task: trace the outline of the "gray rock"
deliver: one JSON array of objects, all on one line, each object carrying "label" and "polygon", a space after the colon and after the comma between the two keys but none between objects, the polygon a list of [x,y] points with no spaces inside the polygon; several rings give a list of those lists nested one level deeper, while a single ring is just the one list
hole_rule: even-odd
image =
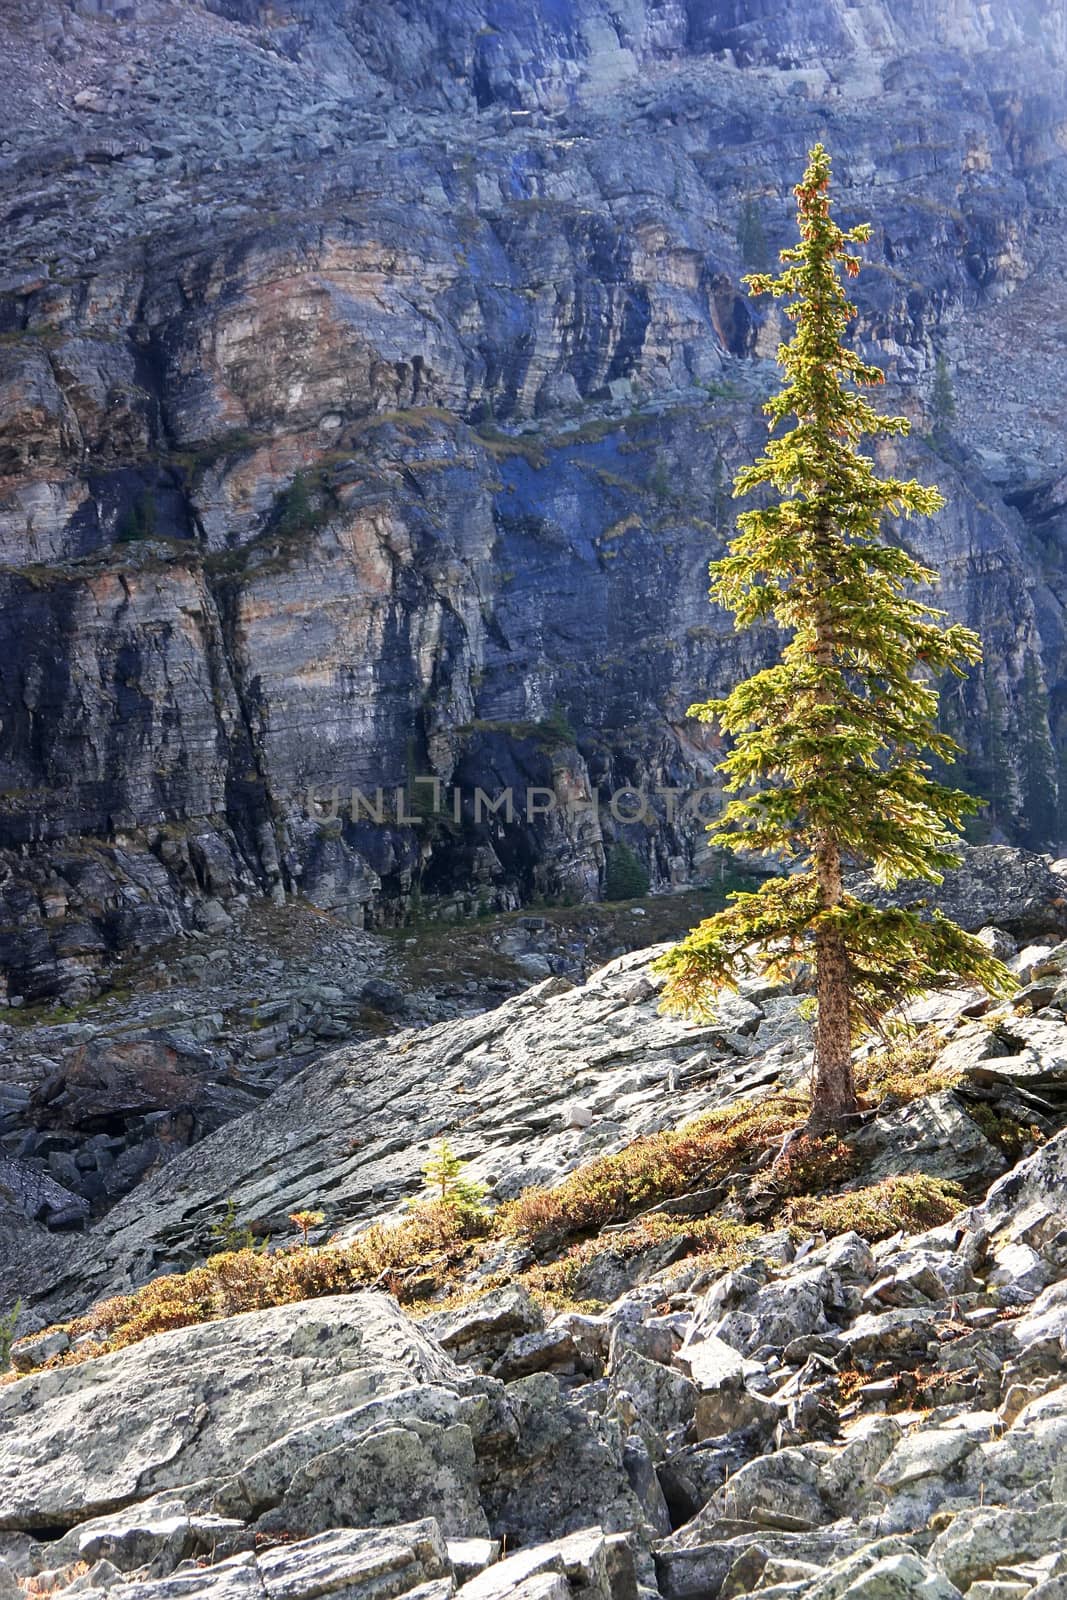
[{"label": "gray rock", "polygon": [[493,1361],[500,1359],[516,1337],[539,1332],[544,1328],[544,1313],[525,1289],[517,1286],[491,1291],[455,1311],[432,1315],[422,1324],[438,1343],[460,1360],[486,1370]]},{"label": "gray rock", "polygon": [[25,1373],[45,1364],[48,1360],[69,1350],[70,1340],[67,1334],[60,1329],[20,1340],[11,1350],[11,1364],[19,1373]]},{"label": "gray rock", "polygon": [[868,1313],[856,1318],[843,1334],[844,1341],[852,1352],[858,1355],[886,1357],[905,1352],[924,1352],[937,1343],[938,1334],[936,1320],[929,1310],[922,1308],[900,1308],[884,1312]]},{"label": "gray rock", "polygon": [[799,1449],[787,1449],[754,1459],[741,1468],[712,1498],[705,1512],[697,1518],[697,1528],[707,1518],[731,1518],[752,1522],[761,1527],[791,1531],[805,1531],[830,1522],[832,1517],[819,1491],[818,1467]]},{"label": "gray rock", "polygon": [[870,1122],[851,1136],[849,1141],[864,1164],[865,1178],[870,1182],[901,1173],[920,1171],[949,1181],[988,1182],[1002,1172],[1005,1164],[1002,1152],[986,1138],[957,1095],[951,1090],[916,1100]]},{"label": "gray rock", "polygon": [[751,1291],[745,1294],[736,1310],[727,1311],[713,1326],[718,1338],[745,1354],[750,1354],[764,1344],[783,1346],[795,1337],[829,1330],[824,1304],[832,1284],[826,1267],[817,1266],[811,1269],[799,1269],[765,1285],[754,1283]]},{"label": "gray rock", "polygon": [[[262,1106],[147,1177],[128,1201],[119,1201],[76,1249],[19,1248],[0,1261],[0,1295],[46,1296],[48,1320],[83,1310],[85,1300],[124,1290],[165,1267],[201,1258],[215,1247],[210,1225],[221,1223],[232,1199],[239,1220],[277,1238],[290,1236],[289,1213],[318,1208],[328,1183],[330,1228],[345,1240],[364,1223],[423,1191],[426,1154],[462,1106],[467,1121],[454,1146],[475,1179],[492,1180],[494,1201],[504,1200],[531,1183],[555,1180],[601,1150],[731,1100],[743,1084],[791,1082],[797,1069],[783,1060],[762,1071],[756,1055],[731,1083],[694,1084],[665,1099],[663,1072],[690,1059],[715,1030],[658,1014],[656,989],[638,1003],[626,998],[654,951],[604,967],[583,989],[556,978],[506,1002],[495,1012],[334,1051],[280,1084]],[[641,1257],[606,1252],[591,1265],[577,1292],[609,1300],[685,1251],[684,1242],[668,1240]],[[579,1138],[561,1126],[561,1109],[575,1096],[574,1061],[595,1081],[598,1123]],[[479,1354],[472,1330],[469,1356],[485,1366],[499,1358],[510,1339],[539,1327],[543,1319],[527,1305],[525,1313],[502,1313],[499,1328]],[[199,1203],[189,1209],[185,1160],[192,1161]],[[459,1312],[457,1326],[491,1315],[485,1306]],[[458,1338],[441,1323],[441,1337]]]},{"label": "gray rock", "polygon": [[301,1303],[166,1333],[132,1347],[76,1365],[32,1375],[0,1391],[0,1423],[5,1437],[0,1466],[0,1529],[33,1528],[83,1520],[113,1511],[131,1500],[200,1480],[221,1481],[257,1452],[296,1427],[417,1382],[458,1381],[457,1368],[385,1296],[370,1293]]},{"label": "gray rock", "polygon": [[631,1348],[624,1348],[612,1367],[609,1391],[610,1401],[627,1431],[641,1432],[646,1441],[654,1441],[653,1456],[658,1459],[664,1452],[664,1441],[671,1436],[681,1438],[692,1423],[698,1402],[697,1387],[679,1372],[647,1358]]},{"label": "gray rock", "polygon": [[974,1581],[993,1578],[999,1568],[1024,1560],[1063,1550],[1067,1537],[1067,1502],[1060,1501],[1031,1510],[1020,1506],[1009,1509],[969,1507],[960,1511],[945,1530],[939,1533],[930,1548],[929,1557],[933,1565],[961,1590],[966,1591]]},{"label": "gray rock", "polygon": [[[984,846],[967,851],[959,868],[947,873],[936,895],[937,904],[949,917],[967,930],[975,932],[995,921],[996,926],[1017,937],[1067,926],[1067,884],[1041,855],[1029,852],[1020,856],[1005,846]],[[917,900],[930,902],[929,886],[914,881],[901,884],[889,895],[870,880],[858,878],[852,881],[852,890],[879,903],[909,904]]]},{"label": "gray rock", "polygon": [[1064,1199],[1067,1176],[1067,1133],[1061,1132],[993,1185],[981,1206],[975,1208],[973,1226],[991,1236],[993,1249],[1022,1243],[1049,1260],[1052,1270],[1058,1274],[1066,1260],[1060,1240],[1067,1226],[1067,1204]]},{"label": "gray rock", "polygon": [[501,1552],[501,1541],[482,1538],[448,1539],[447,1545],[448,1556],[457,1584],[461,1585],[480,1574],[499,1559]]},{"label": "gray rock", "polygon": [[633,1554],[628,1540],[622,1536],[605,1534],[599,1527],[591,1527],[574,1533],[563,1539],[525,1549],[492,1566],[462,1586],[458,1593],[466,1600],[506,1600],[531,1578],[548,1574],[557,1574],[567,1579],[573,1589],[593,1600],[637,1600],[638,1590]]},{"label": "gray rock", "polygon": [[572,1373],[578,1370],[580,1363],[578,1347],[572,1335],[566,1328],[553,1325],[544,1329],[531,1331],[512,1340],[491,1369],[492,1374],[506,1382],[540,1371],[552,1371]]},{"label": "gray rock", "polygon": [[899,1490],[929,1476],[941,1476],[949,1472],[967,1457],[976,1447],[977,1439],[966,1430],[958,1428],[924,1428],[901,1441],[878,1472],[874,1483],[891,1491]]},{"label": "gray rock", "polygon": [[360,1600],[387,1600],[411,1592],[424,1593],[425,1600],[446,1600],[452,1588],[446,1544],[435,1522],[426,1520],[382,1530],[336,1530],[255,1555],[249,1552],[211,1566],[184,1568],[170,1577],[153,1582],[135,1582],[123,1586],[123,1594],[133,1600],[183,1600],[187,1596],[210,1596],[212,1600],[227,1600],[266,1595],[271,1600],[312,1600],[339,1590]]},{"label": "gray rock", "polygon": [[364,1004],[388,1015],[401,1015],[406,1008],[407,1000],[403,990],[395,983],[381,978],[373,978],[366,981],[360,988],[359,997]]},{"label": "gray rock", "polygon": [[925,1600],[956,1600],[960,1592],[927,1562],[911,1550],[899,1549],[867,1564],[863,1550],[842,1565],[842,1571],[829,1573],[808,1592],[819,1600],[874,1600],[909,1600],[912,1596]]},{"label": "gray rock", "polygon": [[[597,1524],[610,1533],[641,1531],[646,1517],[623,1467],[623,1438],[617,1423],[586,1411],[576,1400],[564,1398],[556,1379],[547,1374],[535,1374],[506,1386],[497,1416],[488,1423],[480,1459],[482,1499],[492,1531],[527,1544],[538,1543]],[[536,1495],[529,1492],[532,1483],[537,1483]]]},{"label": "gray rock", "polygon": [[76,1562],[107,1563],[119,1574],[125,1574],[148,1567],[153,1576],[166,1576],[184,1561],[252,1546],[252,1536],[241,1521],[205,1514],[190,1514],[181,1500],[164,1497],[154,1502],[150,1501],[81,1523],[49,1547],[49,1560],[57,1567]]},{"label": "gray rock", "polygon": [[277,1506],[259,1518],[258,1527],[265,1533],[321,1534],[337,1526],[388,1526],[409,1519],[416,1510],[433,1517],[447,1538],[485,1538],[490,1531],[479,1497],[478,1469],[471,1432],[464,1424],[435,1428],[420,1420],[405,1425],[385,1426],[313,1457],[297,1469]]}]

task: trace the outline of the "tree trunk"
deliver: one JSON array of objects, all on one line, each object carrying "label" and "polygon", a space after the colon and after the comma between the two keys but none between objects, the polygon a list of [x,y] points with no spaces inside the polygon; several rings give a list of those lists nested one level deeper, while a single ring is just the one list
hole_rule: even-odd
[{"label": "tree trunk", "polygon": [[[852,1074],[849,971],[846,946],[840,935],[829,930],[817,934],[815,942],[817,1013],[815,1033],[812,1104],[807,1127],[813,1134],[843,1127],[859,1110]],[[820,517],[815,529],[816,575],[816,661],[825,668],[834,666],[833,622],[824,595],[837,576],[826,550],[830,529],[825,517]],[[820,909],[833,909],[842,899],[841,855],[837,839],[827,831],[817,835],[813,862],[818,884]],[[832,696],[824,689],[817,698],[831,705]]]},{"label": "tree trunk", "polygon": [[[841,936],[830,930],[816,935],[816,990],[817,998],[812,1103],[807,1129],[814,1133],[843,1127],[859,1110],[853,1078],[850,1014],[850,991],[847,952]],[[819,843],[815,863],[822,907],[829,908],[838,904],[842,894],[840,852],[834,839],[825,837]]]}]

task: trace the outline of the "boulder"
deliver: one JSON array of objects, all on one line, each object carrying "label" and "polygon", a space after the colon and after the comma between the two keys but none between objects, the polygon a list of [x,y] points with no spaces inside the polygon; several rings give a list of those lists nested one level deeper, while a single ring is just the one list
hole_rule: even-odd
[{"label": "boulder", "polygon": [[492,1366],[491,1373],[506,1382],[540,1371],[551,1371],[573,1373],[580,1367],[579,1350],[574,1338],[565,1327],[554,1325],[521,1335],[511,1341],[502,1355]]},{"label": "boulder", "polygon": [[1056,1135],[992,1186],[982,1204],[974,1209],[972,1226],[992,1237],[994,1248],[1019,1243],[1027,1245],[1048,1262],[1054,1276],[1059,1276],[1067,1260],[1067,1129]]},{"label": "boulder", "polygon": [[422,1327],[457,1360],[484,1370],[501,1357],[517,1337],[540,1332],[544,1327],[545,1315],[526,1290],[518,1285],[490,1291],[455,1311],[434,1314],[424,1320]]},{"label": "boulder", "polygon": [[635,1349],[624,1347],[610,1373],[609,1392],[610,1402],[626,1428],[641,1432],[646,1439],[655,1441],[654,1455],[661,1456],[664,1452],[664,1441],[673,1437],[680,1442],[693,1420],[699,1397],[696,1386],[679,1372],[642,1355]]},{"label": "boulder", "polygon": [[299,1427],[414,1383],[458,1383],[459,1373],[451,1361],[385,1295],[366,1293],[305,1302],[168,1332],[116,1352],[78,1364],[34,1374],[0,1390],[0,1529],[29,1529],[74,1523],[118,1509],[132,1499],[204,1480],[219,1483],[242,1468],[248,1459]]},{"label": "boulder", "polygon": [[577,1591],[586,1600],[637,1600],[638,1591],[634,1557],[629,1541],[622,1535],[607,1535],[598,1526],[578,1531],[564,1538],[525,1549],[487,1568],[460,1588],[457,1599],[468,1600],[508,1600],[533,1578],[554,1574],[569,1581],[563,1592]]},{"label": "boulder", "polygon": [[944,1531],[938,1534],[929,1551],[929,1558],[933,1566],[961,1590],[966,1591],[975,1581],[994,1578],[1001,1567],[1064,1550],[1067,1546],[1067,1501],[1055,1501],[1031,1510],[1022,1506],[1007,1508],[968,1507],[958,1512]]},{"label": "boulder", "polygon": [[578,1400],[563,1396],[556,1378],[539,1372],[510,1384],[494,1396],[494,1413],[486,1423],[479,1457],[483,1502],[493,1534],[526,1544],[537,1543],[596,1524],[609,1533],[641,1531],[646,1526],[646,1513],[623,1467],[623,1435],[616,1420],[588,1411]]},{"label": "boulder", "polygon": [[[872,1559],[862,1550],[818,1581],[807,1591],[812,1600],[960,1600],[960,1591],[930,1564],[909,1548],[899,1548]],[[870,1547],[872,1555],[890,1542],[883,1540]]]},{"label": "boulder", "polygon": [[166,1576],[182,1562],[206,1556],[212,1558],[252,1545],[252,1534],[241,1521],[208,1514],[190,1514],[180,1499],[164,1496],[80,1523],[48,1548],[48,1559],[54,1568],[68,1564],[107,1562],[118,1574],[148,1568],[153,1576]]},{"label": "boulder", "polygon": [[486,1538],[490,1531],[479,1497],[478,1471],[471,1431],[468,1425],[434,1426],[419,1419],[382,1425],[313,1457],[297,1469],[277,1506],[260,1517],[258,1526],[263,1532],[307,1535],[340,1526],[388,1526],[420,1511],[434,1518],[447,1537]]},{"label": "boulder", "polygon": [[122,1585],[123,1600],[222,1600],[311,1600],[340,1592],[353,1600],[386,1600],[415,1591],[425,1600],[448,1600],[453,1587],[446,1543],[435,1521],[428,1519],[385,1529],[337,1529],[308,1540],[295,1542],[254,1554],[250,1551],[204,1567],[192,1564],[164,1579]]},{"label": "boulder", "polygon": [[951,1089],[910,1102],[874,1119],[850,1135],[848,1141],[863,1163],[865,1183],[900,1174],[921,1172],[943,1180],[970,1184],[987,1183],[1004,1171],[1005,1157],[998,1147],[988,1140],[961,1100]]},{"label": "boulder", "polygon": [[745,1465],[715,1494],[697,1521],[716,1518],[745,1520],[767,1528],[791,1531],[806,1531],[830,1522],[832,1515],[820,1492],[818,1466],[803,1449],[790,1448],[756,1458]]},{"label": "boulder", "polygon": [[851,892],[878,905],[935,906],[965,929],[975,933],[990,923],[1016,937],[1067,931],[1067,879],[1041,854],[996,845],[964,847],[960,866],[946,873],[943,883],[935,889],[929,882],[910,881],[899,884],[893,891],[886,891],[868,875],[853,874],[847,884]]}]

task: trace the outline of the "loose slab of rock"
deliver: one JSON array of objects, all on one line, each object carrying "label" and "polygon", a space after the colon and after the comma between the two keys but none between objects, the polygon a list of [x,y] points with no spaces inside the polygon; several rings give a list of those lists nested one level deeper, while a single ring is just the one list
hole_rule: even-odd
[{"label": "loose slab of rock", "polygon": [[391,1600],[394,1596],[426,1590],[423,1600],[443,1600],[453,1589],[446,1542],[432,1518],[383,1530],[341,1529],[255,1555],[249,1552],[211,1566],[185,1568],[165,1579],[122,1585],[123,1600],[316,1600],[320,1596],[340,1593],[348,1600]]},{"label": "loose slab of rock", "polygon": [[313,1420],[418,1382],[459,1381],[454,1363],[382,1294],[365,1293],[314,1300],[173,1331],[82,1364],[36,1373],[0,1390],[0,1529],[29,1529],[70,1524],[114,1510],[132,1499],[201,1480],[222,1479],[283,1434]]},{"label": "loose slab of rock", "polygon": [[457,1600],[508,1600],[519,1585],[536,1576],[549,1573],[563,1575],[590,1600],[637,1600],[637,1581],[632,1549],[627,1537],[607,1535],[599,1527],[579,1531],[565,1538],[523,1550],[490,1567],[459,1589]]}]

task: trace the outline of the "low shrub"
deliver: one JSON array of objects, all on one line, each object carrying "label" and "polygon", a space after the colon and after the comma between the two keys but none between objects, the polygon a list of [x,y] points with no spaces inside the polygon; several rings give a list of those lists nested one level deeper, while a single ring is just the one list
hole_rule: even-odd
[{"label": "low shrub", "polygon": [[721,1183],[767,1144],[780,1139],[804,1118],[800,1104],[774,1098],[759,1103],[712,1112],[679,1128],[641,1137],[614,1154],[599,1157],[574,1170],[555,1187],[532,1186],[497,1212],[498,1231],[517,1236],[542,1251],[570,1238],[633,1218],[638,1212],[697,1187]]},{"label": "low shrub", "polygon": [[792,1142],[775,1165],[774,1174],[776,1191],[783,1197],[819,1194],[847,1182],[857,1174],[860,1164],[857,1154],[834,1134],[819,1137],[803,1135]]},{"label": "low shrub", "polygon": [[19,1298],[11,1310],[0,1316],[0,1372],[6,1371],[10,1364],[10,1354],[15,1335],[15,1331],[22,1308],[22,1302]]},{"label": "low shrub", "polygon": [[[487,1254],[489,1240],[519,1239],[541,1258],[517,1278],[548,1304],[574,1303],[583,1269],[606,1253],[626,1259],[670,1241],[681,1241],[684,1253],[719,1271],[736,1264],[755,1248],[765,1227],[787,1226],[795,1233],[855,1231],[869,1241],[940,1225],[957,1213],[964,1199],[958,1186],[924,1175],[896,1176],[866,1187],[840,1188],[856,1178],[856,1153],[835,1137],[797,1136],[771,1169],[769,1152],[804,1122],[805,1103],[780,1095],[703,1115],[681,1127],[638,1138],[614,1154],[595,1157],[551,1188],[533,1186],[492,1213],[484,1206],[484,1188],[463,1177],[462,1164],[443,1141],[424,1166],[428,1194],[398,1222],[373,1223],[349,1242],[310,1247],[307,1235],[321,1221],[321,1212],[295,1212],[290,1220],[305,1234],[302,1242],[275,1251],[251,1245],[230,1204],[219,1230],[234,1243],[192,1270],[156,1279],[130,1294],[105,1301],[64,1329],[79,1348],[48,1363],[55,1366],[130,1345],[150,1335],[239,1313],[372,1287],[386,1289],[407,1305],[446,1293],[467,1297],[470,1269]],[[770,1205],[760,1227],[718,1214],[693,1219],[650,1210],[661,1201],[766,1175]]]},{"label": "low shrub", "polygon": [[721,1217],[710,1217],[693,1220],[659,1213],[639,1219],[632,1227],[618,1233],[588,1240],[572,1246],[557,1260],[530,1268],[522,1279],[534,1296],[552,1306],[573,1306],[580,1272],[606,1254],[628,1259],[662,1244],[678,1240],[685,1241],[687,1255],[696,1256],[712,1270],[723,1270],[738,1265],[757,1243],[762,1229]]},{"label": "low shrub", "polygon": [[958,1185],[923,1174],[890,1177],[876,1184],[836,1194],[797,1197],[786,1201],[780,1216],[781,1221],[803,1232],[825,1232],[829,1237],[852,1230],[871,1243],[889,1237],[898,1231],[915,1232],[938,1226],[950,1220],[962,1207],[964,1196]]},{"label": "low shrub", "polygon": [[1036,1123],[1024,1124],[1012,1115],[998,1111],[988,1102],[970,1101],[965,1109],[987,1139],[1001,1150],[1008,1159],[1014,1162],[1046,1142],[1046,1134]]},{"label": "low shrub", "polygon": [[159,1332],[272,1306],[381,1286],[405,1300],[439,1287],[469,1249],[471,1240],[488,1231],[486,1224],[445,1205],[428,1203],[395,1225],[373,1224],[347,1245],[313,1248],[301,1243],[269,1254],[247,1247],[212,1255],[201,1267],[155,1279],[132,1293],[105,1301],[65,1327],[70,1338],[88,1337],[92,1343],[82,1347],[83,1355],[118,1349]]}]

